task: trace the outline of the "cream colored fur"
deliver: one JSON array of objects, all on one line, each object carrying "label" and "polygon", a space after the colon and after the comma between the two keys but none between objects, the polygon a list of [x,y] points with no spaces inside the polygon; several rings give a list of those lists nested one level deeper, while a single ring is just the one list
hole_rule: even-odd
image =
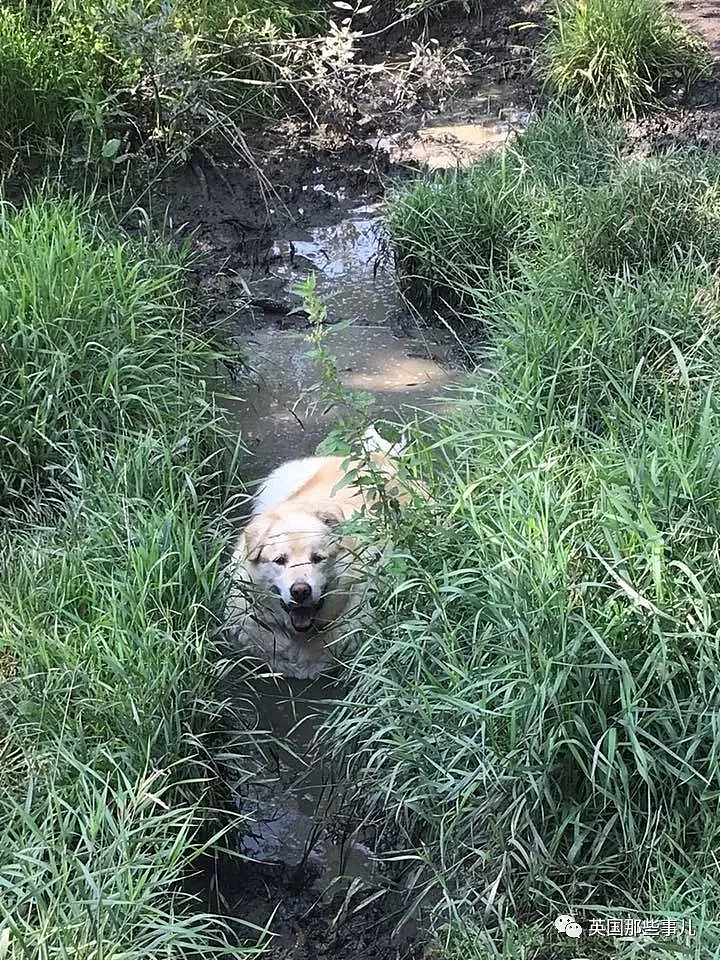
[{"label": "cream colored fur", "polygon": [[[312,457],[287,462],[272,472],[262,484],[254,500],[251,519],[235,544],[229,570],[232,584],[226,612],[228,631],[239,646],[265,658],[274,671],[290,677],[312,678],[337,666],[353,647],[362,628],[362,615],[365,609],[366,560],[359,558],[356,543],[345,535],[341,525],[362,510],[369,496],[346,480],[343,457]],[[365,435],[364,444],[376,470],[391,484],[396,473],[390,456],[398,451],[371,430]]]}]

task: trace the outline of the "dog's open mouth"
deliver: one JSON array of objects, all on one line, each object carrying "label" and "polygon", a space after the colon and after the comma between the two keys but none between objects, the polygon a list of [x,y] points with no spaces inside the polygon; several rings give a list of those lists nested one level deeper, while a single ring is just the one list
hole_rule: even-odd
[{"label": "dog's open mouth", "polygon": [[325,599],[323,598],[315,604],[310,606],[300,605],[286,606],[292,627],[296,631],[300,633],[305,633],[310,631],[315,624],[315,614],[322,608]]},{"label": "dog's open mouth", "polygon": [[307,632],[313,627],[313,618],[314,610],[310,608],[300,607],[290,609],[289,614],[291,623],[294,629],[299,632]]}]

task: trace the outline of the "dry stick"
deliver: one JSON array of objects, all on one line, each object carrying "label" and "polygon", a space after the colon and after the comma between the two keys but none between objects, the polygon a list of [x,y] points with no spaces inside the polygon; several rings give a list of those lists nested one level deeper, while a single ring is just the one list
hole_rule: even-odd
[{"label": "dry stick", "polygon": [[[187,149],[197,145],[213,129],[219,130],[232,148],[245,158],[256,174],[266,208],[268,207],[268,197],[273,196],[278,204],[292,217],[291,212],[255,159],[245,139],[236,124],[232,123],[233,131],[232,135],[228,135],[228,123],[233,117],[242,112],[243,107],[237,107],[223,117],[216,117],[209,127],[193,137],[187,145]],[[297,82],[291,79],[286,81],[278,80],[263,81],[246,78],[240,80],[233,78],[234,82],[247,86],[278,89],[285,86],[291,90],[305,109],[316,127],[320,127],[318,119],[298,89]],[[151,191],[153,187],[178,158],[175,153],[164,163],[142,191],[134,200],[130,207],[120,218],[120,224],[132,212]],[[359,36],[366,39],[380,36],[399,25],[412,21],[414,15],[406,14],[382,28],[368,33],[359,32]],[[326,41],[324,37],[313,39],[296,37],[282,40],[285,45],[302,44],[306,46],[319,46]],[[243,46],[224,45],[217,41],[210,41],[222,51],[236,51]],[[271,57],[259,57],[271,66],[276,68],[277,64]],[[301,78],[308,83],[312,83],[313,77]],[[258,56],[258,48],[256,44],[253,48],[253,53]],[[273,41],[267,43],[268,47],[273,47]]]},{"label": "dry stick", "polygon": [[201,146],[200,151],[212,167],[215,174],[221,181],[229,195],[235,197],[235,190],[222,170],[221,170],[212,156],[205,148]]}]

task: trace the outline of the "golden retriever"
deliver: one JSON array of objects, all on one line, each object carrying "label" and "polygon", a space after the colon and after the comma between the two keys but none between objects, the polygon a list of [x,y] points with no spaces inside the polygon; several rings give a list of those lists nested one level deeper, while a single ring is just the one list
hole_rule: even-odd
[{"label": "golden retriever", "polygon": [[[265,658],[274,671],[290,677],[311,678],[332,668],[351,647],[361,627],[360,612],[363,606],[365,562],[359,559],[355,539],[346,535],[341,526],[376,498],[371,486],[356,483],[361,466],[337,456],[300,458],[281,465],[266,478],[255,497],[251,519],[235,545],[230,566],[231,589],[226,612],[226,626],[237,644]],[[397,450],[373,431],[364,437],[375,476],[390,492],[396,473],[390,455]]]}]

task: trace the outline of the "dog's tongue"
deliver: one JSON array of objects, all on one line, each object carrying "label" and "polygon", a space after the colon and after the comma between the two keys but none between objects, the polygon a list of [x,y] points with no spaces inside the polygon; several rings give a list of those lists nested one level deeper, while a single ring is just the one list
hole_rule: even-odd
[{"label": "dog's tongue", "polygon": [[294,629],[303,632],[309,630],[312,625],[312,610],[297,607],[290,610],[290,618]]}]

